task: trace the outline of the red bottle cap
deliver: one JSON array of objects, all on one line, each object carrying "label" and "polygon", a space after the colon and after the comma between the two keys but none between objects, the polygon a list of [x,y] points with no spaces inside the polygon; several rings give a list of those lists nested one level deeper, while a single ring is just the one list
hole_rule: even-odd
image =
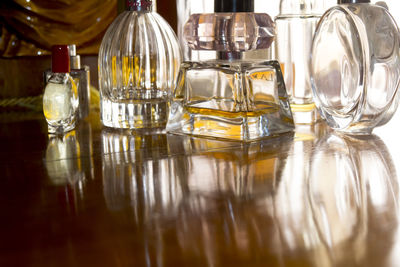
[{"label": "red bottle cap", "polygon": [[69,49],[67,45],[55,45],[53,46],[52,47],[52,72],[55,73],[69,73],[70,71],[70,62]]}]

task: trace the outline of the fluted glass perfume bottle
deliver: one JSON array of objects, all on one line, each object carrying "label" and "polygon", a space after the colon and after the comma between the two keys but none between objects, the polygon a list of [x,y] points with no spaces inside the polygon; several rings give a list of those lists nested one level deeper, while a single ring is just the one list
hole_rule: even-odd
[{"label": "fluted glass perfume bottle", "polygon": [[318,113],[315,107],[312,92],[310,74],[310,56],[313,36],[318,22],[324,12],[325,4],[325,0],[280,0],[280,11],[275,20],[276,26],[276,32],[275,51],[276,59],[280,62],[285,82],[286,87],[289,97],[294,118],[296,123],[312,123],[316,121]]},{"label": "fluted glass perfume bottle", "polygon": [[398,90],[400,79],[400,57],[398,28],[393,18],[385,7],[373,4],[368,0],[338,0],[339,5],[328,10],[321,19],[316,31],[312,48],[311,73],[314,98],[322,117],[327,121],[328,125],[337,130],[354,134],[370,134],[374,127],[382,125],[389,121],[397,108],[399,100]]},{"label": "fluted glass perfume bottle", "polygon": [[127,0],[127,10],[118,16],[108,29],[103,39],[99,53],[99,85],[101,97],[101,120],[104,125],[109,127],[134,129],[143,128],[164,128],[167,120],[170,96],[175,84],[181,60],[180,49],[174,32],[165,20],[155,12],[155,1],[147,0]]},{"label": "fluted glass perfume bottle", "polygon": [[190,49],[199,52],[197,61],[186,62],[182,64],[180,73],[171,104],[171,108],[167,127],[167,131],[174,133],[216,138],[221,138],[240,141],[252,141],[293,130],[293,120],[280,67],[278,61],[268,61],[260,55],[265,55],[270,48],[274,37],[274,24],[269,15],[253,12],[253,1],[240,1],[226,0],[224,1],[215,1],[215,9],[217,13],[199,14],[192,14],[184,28],[184,36]]}]

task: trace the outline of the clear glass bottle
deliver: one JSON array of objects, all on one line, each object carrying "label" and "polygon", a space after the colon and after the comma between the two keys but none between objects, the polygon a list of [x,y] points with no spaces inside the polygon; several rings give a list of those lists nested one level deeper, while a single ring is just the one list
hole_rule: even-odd
[{"label": "clear glass bottle", "polygon": [[73,77],[78,89],[79,106],[78,115],[79,118],[82,119],[86,118],[89,114],[90,110],[90,70],[89,66],[85,65],[81,65],[80,55],[77,55],[76,50],[76,45],[69,45],[70,56],[71,68],[70,75]]},{"label": "clear glass bottle", "polygon": [[294,119],[296,123],[312,123],[317,121],[318,113],[315,108],[312,92],[310,74],[310,56],[313,36],[318,22],[325,10],[325,0],[280,0],[280,11],[275,20],[276,26],[276,30],[275,53],[276,59],[280,62],[293,113]]},{"label": "clear glass bottle", "polygon": [[184,28],[184,35],[191,51],[197,51],[199,56],[197,61],[185,62],[182,66],[172,101],[167,130],[173,133],[227,139],[241,141],[252,141],[286,132],[293,131],[293,120],[279,63],[262,57],[269,50],[274,37],[274,24],[269,15],[258,13],[253,13],[253,3],[249,1],[238,1],[227,0],[215,2],[215,9],[217,13],[199,14],[192,14]]},{"label": "clear glass bottle", "polygon": [[[76,85],[78,91],[79,107],[77,115],[78,119],[83,119],[87,117],[89,113],[90,109],[90,67],[85,65],[81,66],[80,55],[77,55],[76,50],[76,44],[71,44],[73,45],[68,45],[70,58],[70,70],[69,75],[73,78]],[[51,68],[44,71],[43,77],[44,79],[44,84],[47,84],[52,74]]]},{"label": "clear glass bottle", "polygon": [[52,47],[52,73],[45,88],[43,98],[43,112],[48,124],[48,132],[59,134],[70,131],[75,128],[75,124],[77,112],[79,106],[77,88],[75,82],[69,74],[70,70],[70,65],[69,50],[67,45],[57,45]]},{"label": "clear glass bottle", "polygon": [[339,5],[328,10],[321,19],[316,31],[312,48],[311,71],[311,79],[315,102],[323,118],[327,121],[328,125],[337,130],[354,134],[370,134],[374,127],[382,125],[389,121],[397,108],[399,100],[398,88],[400,80],[400,57],[398,28],[394,20],[386,8],[382,6],[371,4],[369,0],[338,0]]},{"label": "clear glass bottle", "polygon": [[176,36],[170,26],[160,15],[155,12],[155,1],[145,0],[127,0],[127,10],[118,16],[108,29],[104,37],[100,48],[98,61],[99,67],[99,85],[101,97],[101,120],[104,125],[109,127],[134,129],[143,128],[164,128],[167,120],[169,106],[168,102],[178,74],[181,57],[180,51]]}]

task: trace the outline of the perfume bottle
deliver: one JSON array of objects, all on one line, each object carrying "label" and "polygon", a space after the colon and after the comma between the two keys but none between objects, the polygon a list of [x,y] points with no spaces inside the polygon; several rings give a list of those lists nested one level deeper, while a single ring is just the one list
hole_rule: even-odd
[{"label": "perfume bottle", "polygon": [[328,10],[323,16],[318,26],[313,40],[311,66],[311,78],[314,97],[317,107],[322,116],[333,129],[354,134],[370,134],[374,127],[382,125],[389,121],[397,108],[399,100],[398,88],[400,80],[400,57],[398,28],[394,20],[386,8],[382,6],[371,4],[369,0],[338,0],[339,5]]},{"label": "perfume bottle", "polygon": [[90,67],[85,65],[81,66],[80,55],[76,54],[76,45],[70,45],[69,48],[71,68],[70,75],[74,80],[76,84],[78,91],[79,104],[78,117],[80,119],[84,119],[89,115],[90,107]]},{"label": "perfume bottle", "polygon": [[71,130],[75,128],[75,123],[77,111],[79,104],[76,84],[69,74],[70,70],[70,63],[69,50],[67,45],[57,45],[52,47],[52,73],[45,88],[43,98],[43,112],[48,124],[48,132],[51,133],[60,134]]},{"label": "perfume bottle", "polygon": [[268,61],[260,55],[267,55],[274,37],[274,24],[269,15],[252,12],[254,7],[252,1],[217,0],[214,5],[217,13],[197,14],[192,14],[184,28],[184,36],[190,49],[199,53],[197,60],[183,63],[171,104],[167,130],[172,133],[183,134],[240,141],[252,141],[286,132],[293,131],[293,120],[279,63],[275,61]]},{"label": "perfume bottle", "polygon": [[176,36],[171,28],[163,18],[155,12],[155,1],[147,0],[127,0],[127,10],[120,14],[107,30],[100,47],[98,63],[99,67],[99,86],[101,98],[101,120],[104,125],[109,127],[134,129],[145,128],[164,128],[167,121],[170,95],[176,81],[181,61],[181,54]]},{"label": "perfume bottle", "polygon": [[296,124],[312,123],[317,121],[318,115],[313,99],[310,76],[310,56],[313,36],[318,22],[324,12],[325,4],[325,0],[280,0],[280,11],[275,20],[276,26],[275,55],[277,60],[280,62],[289,99]]},{"label": "perfume bottle", "polygon": [[[90,69],[88,65],[81,66],[80,55],[76,55],[76,45],[73,44],[68,46],[69,50],[70,60],[70,70],[69,75],[73,78],[78,90],[79,108],[77,118],[82,119],[86,118],[88,116],[90,109]],[[44,71],[43,79],[44,77],[44,84],[47,84],[52,74],[51,68]]]}]

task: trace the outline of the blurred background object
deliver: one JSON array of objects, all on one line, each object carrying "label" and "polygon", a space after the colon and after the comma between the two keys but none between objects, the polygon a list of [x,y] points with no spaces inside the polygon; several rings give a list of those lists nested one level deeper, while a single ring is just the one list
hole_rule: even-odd
[{"label": "blurred background object", "polygon": [[41,0],[7,0],[0,5],[1,26],[0,55],[3,57],[30,56],[48,54],[52,45],[57,44],[76,44],[80,54],[97,54],[99,45],[105,31],[116,15],[117,13],[116,4],[116,0],[57,0],[53,1]]},{"label": "blurred background object", "polygon": [[[28,110],[34,112],[41,112],[41,96],[43,88],[43,71],[51,67],[50,47],[54,44],[77,44],[77,53],[81,55],[81,64],[91,67],[90,83],[98,89],[97,56],[100,44],[104,34],[109,25],[121,11],[119,7],[124,6],[125,0],[1,0],[0,5],[0,113],[12,111]],[[158,11],[176,30],[176,7],[175,0],[164,0],[157,4]]]}]

